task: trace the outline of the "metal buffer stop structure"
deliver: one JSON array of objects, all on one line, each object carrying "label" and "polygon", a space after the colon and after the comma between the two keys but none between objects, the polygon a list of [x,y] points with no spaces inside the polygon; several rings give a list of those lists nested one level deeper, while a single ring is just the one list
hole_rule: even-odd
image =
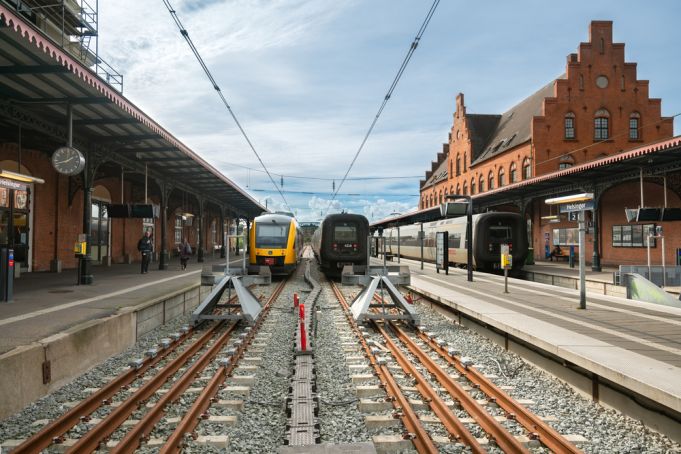
[{"label": "metal buffer stop structure", "polygon": [[[374,276],[371,281],[353,301],[350,308],[354,319],[358,322],[370,320],[404,320],[414,325],[418,325],[418,317],[412,307],[405,299],[388,277],[384,275]],[[385,296],[386,292],[390,298],[390,302],[386,302]],[[378,303],[376,301],[378,295]]]},{"label": "metal buffer stop structure", "polygon": [[[253,275],[240,275],[225,274],[223,278],[217,282],[212,291],[194,311],[191,318],[192,324],[197,325],[206,320],[242,320],[250,325],[254,324],[262,309],[261,304],[248,287],[255,284],[268,285],[271,281],[271,275]],[[231,303],[232,291],[236,293],[237,303]],[[221,308],[226,310],[222,313],[218,314],[214,311]],[[226,291],[226,297],[221,304]]]}]

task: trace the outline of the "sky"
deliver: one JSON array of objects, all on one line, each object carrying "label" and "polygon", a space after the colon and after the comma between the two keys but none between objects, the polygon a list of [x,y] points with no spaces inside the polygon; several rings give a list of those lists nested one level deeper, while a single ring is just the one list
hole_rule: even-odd
[{"label": "sky", "polygon": [[[270,209],[288,211],[287,204],[301,221],[320,221],[325,214],[343,210],[366,215],[371,221],[414,210],[418,206],[419,183],[449,136],[457,92],[464,92],[468,112],[497,114],[505,111],[565,71],[566,55],[577,51],[579,43],[587,40],[590,20],[613,20],[614,42],[625,42],[626,61],[638,62],[638,78],[650,80],[650,96],[662,98],[662,115],[671,116],[681,112],[680,72],[681,2],[674,0],[643,2],[630,0],[553,2],[541,1],[480,1],[442,0],[404,74],[335,201],[330,196],[343,178],[432,2],[428,0],[170,0],[238,118],[278,185],[283,180],[285,204],[245,141],[180,34],[162,0],[100,0],[99,5],[99,55],[124,75],[124,95],[208,162]],[[681,131],[679,117],[675,118],[675,134]]]}]

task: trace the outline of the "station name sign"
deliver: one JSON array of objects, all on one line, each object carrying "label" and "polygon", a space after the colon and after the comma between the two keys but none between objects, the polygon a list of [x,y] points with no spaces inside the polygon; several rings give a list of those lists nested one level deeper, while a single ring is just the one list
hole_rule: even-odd
[{"label": "station name sign", "polygon": [[560,213],[565,213],[581,211],[590,210],[594,210],[594,204],[593,200],[587,200],[589,201],[571,203],[565,204],[560,205]]},{"label": "station name sign", "polygon": [[26,190],[28,186],[24,183],[13,180],[2,178],[0,178],[0,188],[14,189],[21,190]]}]

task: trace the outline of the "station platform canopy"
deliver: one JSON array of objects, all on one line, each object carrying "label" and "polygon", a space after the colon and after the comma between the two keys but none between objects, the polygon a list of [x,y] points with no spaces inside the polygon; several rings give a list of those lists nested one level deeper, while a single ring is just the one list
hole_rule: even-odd
[{"label": "station platform canopy", "polygon": [[36,28],[29,20],[10,8],[0,3],[0,140],[16,143],[19,125],[24,130],[21,147],[50,152],[65,144],[67,136],[67,108],[72,108],[74,147],[107,164],[103,168],[108,176],[116,176],[116,169],[126,168],[126,179],[143,181],[145,171],[152,180],[168,182],[176,188],[192,193],[225,207],[235,215],[252,218],[267,210],[246,192],[175,137],[74,56]]},{"label": "station platform canopy", "polygon": [[[646,177],[651,176],[667,175],[667,187],[681,196],[681,135],[672,138],[649,144],[561,170],[524,180],[472,196],[474,214],[505,205],[517,205],[520,201],[543,197],[555,196],[577,190],[592,191],[596,188],[638,179],[642,171]],[[440,205],[398,216],[387,218],[370,224],[370,229],[374,231],[385,228],[424,222],[430,222],[441,219]]]}]

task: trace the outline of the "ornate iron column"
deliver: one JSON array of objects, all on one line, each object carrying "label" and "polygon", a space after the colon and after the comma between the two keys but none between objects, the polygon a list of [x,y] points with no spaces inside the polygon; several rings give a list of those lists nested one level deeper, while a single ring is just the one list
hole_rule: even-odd
[{"label": "ornate iron column", "polygon": [[161,225],[161,249],[159,259],[159,270],[167,270],[169,265],[169,252],[167,242],[167,217],[168,213],[167,212],[169,197],[173,189],[173,185],[160,180],[156,180],[161,190],[161,205],[160,209]]},{"label": "ornate iron column", "polygon": [[89,285],[93,283],[92,267],[90,255],[91,249],[92,208],[92,194],[93,190],[92,185],[96,171],[98,167],[104,159],[100,154],[86,150],[85,155],[86,164],[82,173],[83,191],[83,232],[85,236],[86,244],[86,254],[79,259],[79,273],[80,277],[79,282],[80,285]]},{"label": "ornate iron column", "polygon": [[225,211],[224,207],[220,207],[220,233],[221,237],[220,242],[221,246],[220,253],[220,258],[224,258],[226,257],[225,246],[225,234],[224,225],[225,215]]},{"label": "ornate iron column", "polygon": [[204,221],[203,223],[205,201],[202,197],[198,199],[199,204],[198,227],[197,253],[197,262],[204,262],[204,246],[203,248],[204,236],[205,236],[203,231]]},{"label": "ornate iron column", "polygon": [[600,234],[598,221],[600,198],[602,192],[599,187],[594,187],[593,193],[594,195],[594,208],[592,212],[592,227],[593,243],[592,266],[592,271],[597,272],[602,271],[600,260],[600,255],[599,251],[600,247]]}]

